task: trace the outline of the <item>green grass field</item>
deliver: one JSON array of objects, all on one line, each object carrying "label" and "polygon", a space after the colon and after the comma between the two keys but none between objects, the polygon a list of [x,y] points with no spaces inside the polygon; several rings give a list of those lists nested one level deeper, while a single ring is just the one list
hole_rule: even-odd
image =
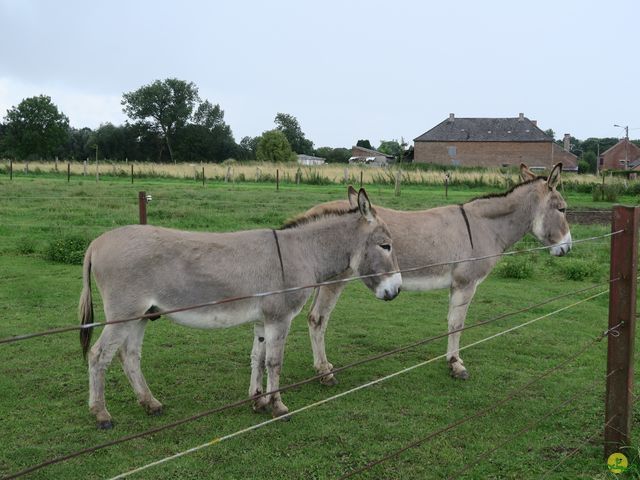
[{"label": "green grass field", "polygon": [[[466,382],[451,380],[444,359],[300,414],[138,474],[134,478],[240,479],[247,478],[336,478],[459,419],[491,405],[538,374],[569,357],[607,328],[608,296],[604,296],[462,352],[472,379]],[[149,179],[131,185],[128,179],[102,177],[101,183],[38,176],[0,179],[0,338],[77,323],[76,307],[81,287],[81,267],[47,260],[54,244],[75,237],[86,241],[113,227],[138,222],[137,192],[142,189],[154,196],[148,208],[149,223],[186,229],[223,231],[278,226],[287,218],[315,204],[347,196],[344,186],[283,185],[277,193],[271,184],[199,184],[187,180]],[[165,424],[246,397],[249,379],[252,326],[206,331],[177,327],[163,318],[148,325],[143,351],[143,370],[154,394],[165,406],[164,417],[147,417],[138,404],[116,358],[106,377],[107,403],[116,424],[112,431],[97,431],[87,407],[87,374],[76,332],[40,338],[0,346],[0,475],[4,476],[56,456]],[[599,343],[561,371],[554,373],[495,411],[454,429],[355,478],[443,479],[583,389],[577,400],[533,430],[508,443],[464,474],[461,478],[538,478],[548,471],[553,479],[609,478],[602,450],[606,342]],[[327,335],[327,353],[336,367],[446,331],[447,291],[402,294],[393,302],[380,302],[359,282],[350,285],[335,309]],[[569,256],[558,259],[542,252],[502,260],[497,269],[479,288],[469,313],[467,325],[608,279],[609,240],[577,244]],[[269,419],[254,413],[246,405],[178,427],[40,470],[27,478],[106,478]],[[326,387],[314,382],[282,395],[291,411],[446,352],[444,339],[340,373],[338,386]],[[464,201],[493,190],[451,189],[446,200],[442,188],[407,187],[395,198],[391,186],[368,186],[371,201],[394,208],[417,209]],[[304,310],[293,324],[286,346],[282,386],[314,375]],[[463,346],[589,296],[583,293],[462,334]],[[609,225],[572,227],[574,239],[607,233]],[[569,194],[569,207],[594,208],[589,195]],[[565,454],[578,446],[583,448],[563,465],[555,467]],[[529,236],[517,248],[539,245]],[[97,321],[105,320],[95,294]],[[513,272],[525,271],[522,279],[513,279]],[[622,198],[622,202],[637,204],[636,198]],[[584,390],[596,380],[596,388]]]}]

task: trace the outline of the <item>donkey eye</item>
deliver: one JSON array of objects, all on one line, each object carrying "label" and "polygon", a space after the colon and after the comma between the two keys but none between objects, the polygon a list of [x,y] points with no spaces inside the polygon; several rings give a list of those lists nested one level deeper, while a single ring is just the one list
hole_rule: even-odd
[{"label": "donkey eye", "polygon": [[391,251],[391,245],[389,244],[382,244],[379,246],[383,249],[387,251]]},{"label": "donkey eye", "polygon": [[560,213],[564,213],[566,212],[566,208],[559,208],[558,211],[562,212]]}]

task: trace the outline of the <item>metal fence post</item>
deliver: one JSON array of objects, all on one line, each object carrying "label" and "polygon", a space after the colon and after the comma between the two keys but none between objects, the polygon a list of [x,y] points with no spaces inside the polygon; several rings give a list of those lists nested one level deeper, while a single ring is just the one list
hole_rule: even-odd
[{"label": "metal fence post", "polygon": [[608,335],[607,373],[616,372],[607,377],[604,443],[605,458],[631,443],[631,432],[633,397],[634,351],[638,249],[638,227],[640,223],[640,208],[634,207],[614,206],[612,218],[612,232],[624,230],[621,234],[611,236],[611,259],[610,276],[611,280],[618,279],[610,284],[609,329],[623,322],[622,327],[618,329],[619,335]]},{"label": "metal fence post", "polygon": [[147,201],[146,192],[144,191],[140,191],[138,196],[139,204],[139,214],[140,224],[144,224],[143,225],[147,224],[147,214],[146,207]]}]

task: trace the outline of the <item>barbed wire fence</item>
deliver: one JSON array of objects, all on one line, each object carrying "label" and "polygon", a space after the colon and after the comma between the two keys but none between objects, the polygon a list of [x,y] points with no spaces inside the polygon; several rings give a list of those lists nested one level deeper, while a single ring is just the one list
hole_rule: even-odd
[{"label": "barbed wire fence", "polygon": [[[465,422],[483,415],[514,398],[531,384],[552,373],[578,356],[604,338],[608,336],[610,353],[612,343],[626,342],[626,355],[633,355],[633,344],[632,340],[635,326],[635,287],[637,271],[637,248],[637,211],[634,210],[635,220],[629,220],[628,216],[618,222],[620,228],[616,228],[616,212],[614,212],[614,222],[611,233],[577,240],[572,243],[589,242],[611,238],[613,244],[618,237],[627,237],[631,234],[633,238],[626,241],[635,247],[629,247],[617,262],[614,256],[614,250],[612,245],[612,279],[606,282],[583,289],[554,297],[516,311],[507,313],[467,327],[417,341],[390,351],[360,360],[349,365],[333,369],[331,373],[336,373],[416,347],[458,332],[488,324],[507,317],[515,315],[572,295],[576,295],[608,284],[612,297],[616,297],[616,302],[624,304],[621,312],[610,313],[610,324],[608,329],[586,347],[574,355],[537,377],[520,389],[508,395],[489,409],[482,410],[459,421],[437,430],[438,434],[448,431]],[[327,375],[324,373],[284,387],[274,392],[266,392],[258,396],[239,400],[166,425],[74,452],[67,455],[55,458],[13,474],[4,478],[16,478],[57,463],[121,443],[182,425],[214,413],[218,413],[250,402],[257,398],[298,387]],[[147,317],[173,313],[247,299],[280,294],[339,283],[349,282],[376,275],[356,276],[341,280],[324,282],[268,292],[262,292],[245,296],[217,300],[197,305],[188,306],[178,309],[113,321],[99,322],[83,326],[77,325],[38,332],[33,332],[0,339],[0,344],[12,343],[37,337],[57,334],[84,328],[102,327],[111,324],[140,320]],[[277,419],[271,419],[225,436],[216,438],[204,444],[164,458],[121,474],[113,478],[122,478],[146,469],[216,444],[270,424]],[[630,427],[629,408],[621,408],[622,412],[618,411],[606,414],[605,431],[618,440],[609,440],[618,448],[629,440],[629,428],[625,428],[625,423]],[[628,364],[609,366],[605,378],[607,382],[607,412],[611,396],[612,406],[617,407],[622,403],[630,407],[628,399],[619,402],[620,393],[610,394],[610,379],[618,376],[626,382],[633,382],[633,363]],[[290,412],[287,416],[291,416],[407,372],[443,357],[442,355],[341,393]],[[474,343],[461,347],[460,351],[500,336],[585,302],[606,294],[606,289],[572,304],[505,330]],[[449,262],[419,266],[408,269],[378,274],[401,273],[426,269],[449,264],[477,261],[497,256],[506,256],[532,252],[538,250],[543,250],[550,247],[537,247],[528,249],[506,252],[502,254],[475,257]],[[426,437],[363,467],[348,473],[340,478],[347,478],[397,456],[407,450],[423,443],[434,436],[433,432]],[[530,423],[526,427],[515,433],[514,437],[525,433],[572,402],[575,397],[572,396],[538,421]],[[626,269],[614,278],[614,266],[622,267],[624,262],[628,262],[632,270]],[[478,462],[466,464],[463,469],[454,473],[454,477],[473,467]],[[139,199],[140,210],[147,202],[146,193],[141,192]],[[508,439],[490,451],[489,454],[507,443]],[[634,298],[632,303],[629,299],[624,301],[627,295]],[[622,290],[616,285],[623,284]],[[614,300],[610,298],[610,306]],[[143,219],[141,209],[140,218]],[[627,360],[623,358],[617,362]],[[624,418],[621,426],[619,422]],[[617,432],[614,436],[611,431]],[[615,383],[620,384],[620,379]],[[617,319],[621,321],[613,323]]]}]

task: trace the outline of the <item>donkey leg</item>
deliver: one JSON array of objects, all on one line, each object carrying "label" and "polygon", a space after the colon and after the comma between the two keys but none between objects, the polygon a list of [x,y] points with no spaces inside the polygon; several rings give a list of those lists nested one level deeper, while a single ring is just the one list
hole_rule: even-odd
[{"label": "donkey leg", "polygon": [[[279,381],[283,360],[285,342],[292,318],[288,318],[277,323],[265,325],[266,356],[267,382],[267,392],[274,392],[279,389]],[[282,401],[280,391],[269,395],[269,403],[271,407],[273,417],[278,417],[288,413],[288,409]]]},{"label": "donkey leg", "polygon": [[[475,283],[471,285],[460,286],[454,285],[451,289],[450,294],[448,320],[448,331],[451,332],[463,328],[469,305],[475,293],[476,287]],[[459,348],[461,332],[457,332],[448,335],[448,345],[446,357],[453,377],[465,380],[470,377],[459,354]]]},{"label": "donkey leg", "polygon": [[129,332],[129,326],[125,324],[119,325],[109,325],[105,327],[102,333],[91,349],[88,355],[89,385],[89,407],[91,412],[96,416],[97,426],[101,429],[108,429],[112,428],[112,418],[106,408],[105,397],[105,373],[113,357],[118,349],[123,343]]},{"label": "donkey leg", "polygon": [[142,344],[147,320],[142,320],[131,325],[131,330],[119,351],[119,354],[123,369],[132,387],[141,406],[151,415],[160,415],[162,412],[162,404],[155,398],[150,390],[142,373],[140,365]]},{"label": "donkey leg", "polygon": [[326,356],[325,345],[325,334],[330,316],[346,284],[335,284],[318,288],[308,317],[308,325],[314,359],[314,368],[318,374],[327,374],[320,379],[320,382],[325,385],[332,386],[337,384],[337,380],[331,372],[333,366],[328,360]]},{"label": "donkey leg", "polygon": [[[261,322],[254,325],[254,339],[251,357],[251,377],[249,391],[249,396],[252,397],[263,393],[263,376],[265,368],[265,358],[266,352],[265,331],[264,326]],[[256,412],[263,412],[267,410],[269,403],[267,396],[263,396],[254,400],[252,409]]]}]

